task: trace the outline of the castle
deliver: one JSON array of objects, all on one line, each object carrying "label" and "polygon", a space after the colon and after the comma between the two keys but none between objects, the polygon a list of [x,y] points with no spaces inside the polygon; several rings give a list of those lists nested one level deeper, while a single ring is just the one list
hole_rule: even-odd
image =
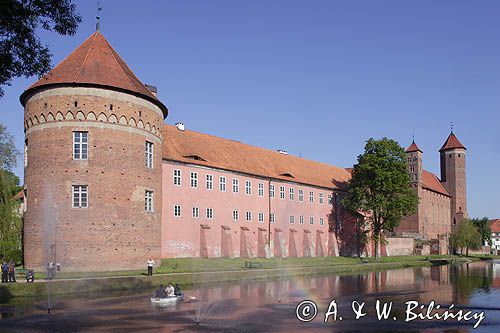
[{"label": "castle", "polygon": [[[353,235],[348,228],[361,217],[346,215],[341,208],[339,199],[350,176],[347,169],[307,160],[280,151],[276,152],[185,129],[183,124],[164,125],[169,109],[158,99],[156,88],[142,83],[100,33],[98,30],[49,73],[22,93],[20,100],[25,109],[24,249],[26,266],[43,267],[49,261],[59,262],[67,270],[113,270],[143,268],[146,260],[176,257],[267,257],[336,256],[352,241],[340,235]],[[430,239],[450,233],[453,224],[466,214],[465,185],[465,149],[452,132],[441,151],[441,182],[435,175],[422,170],[422,151],[413,143],[407,151],[412,183],[420,197],[419,212],[405,220],[396,231]]]}]

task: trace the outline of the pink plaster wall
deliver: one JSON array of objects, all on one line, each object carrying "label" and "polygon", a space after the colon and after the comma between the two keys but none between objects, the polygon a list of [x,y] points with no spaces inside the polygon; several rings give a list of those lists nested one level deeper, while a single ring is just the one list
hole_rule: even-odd
[{"label": "pink plaster wall", "polygon": [[[220,257],[227,254],[231,257],[281,256],[286,257],[295,254],[290,252],[290,240],[295,244],[296,256],[312,256],[333,254],[338,255],[338,251],[335,237],[329,237],[328,217],[332,209],[328,202],[329,189],[306,186],[290,182],[272,180],[271,184],[275,185],[275,198],[269,198],[269,179],[265,179],[221,170],[168,161],[163,161],[162,192],[162,258],[181,257]],[[173,184],[173,169],[181,170],[181,187]],[[190,188],[190,173],[193,171],[198,173],[198,188]],[[275,213],[275,223],[271,223],[271,241],[268,247],[269,213]],[[213,175],[213,190],[206,190],[206,174]],[[226,176],[226,193],[219,190],[219,176]],[[239,179],[239,193],[232,193],[232,178]],[[182,217],[174,217],[174,205],[182,205]],[[249,179],[252,185],[252,195],[245,194],[245,183]],[[199,218],[192,218],[192,206],[199,206]],[[264,183],[264,196],[258,196],[258,182]],[[298,202],[298,189],[304,189],[304,202]],[[213,208],[213,219],[206,219],[206,208]],[[280,186],[285,186],[285,199],[280,199]],[[236,208],[239,213],[239,221],[233,221],[233,212]],[[314,191],[314,203],[309,203],[309,191]],[[246,211],[252,212],[252,222],[246,221]],[[258,212],[264,213],[264,222],[258,222]],[[290,187],[294,188],[295,200],[290,200]],[[323,204],[319,204],[319,193],[323,193]],[[290,223],[290,215],[294,215],[295,223]],[[304,216],[304,224],[300,224],[300,215]],[[310,224],[310,216],[314,216],[314,224]],[[324,224],[320,226],[320,217],[324,219]],[[274,244],[279,244],[276,250]]]}]

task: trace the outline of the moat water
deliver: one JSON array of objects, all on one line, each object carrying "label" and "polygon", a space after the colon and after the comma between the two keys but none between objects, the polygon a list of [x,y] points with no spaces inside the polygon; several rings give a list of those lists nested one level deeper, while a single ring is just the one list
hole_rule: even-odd
[{"label": "moat water", "polygon": [[[54,298],[52,314],[47,315],[47,300],[19,299],[6,305],[0,305],[0,332],[192,332],[297,332],[301,331],[324,332],[500,332],[500,261],[490,261],[451,266],[412,268],[344,275],[327,275],[292,278],[284,271],[280,278],[266,281],[242,281],[231,283],[194,285],[193,289],[183,291],[187,296],[196,297],[195,301],[183,302],[164,307],[151,306],[149,297],[155,290],[132,295],[102,295],[98,298]],[[453,308],[449,313],[467,312],[484,315],[477,328],[472,329],[478,319],[462,320],[453,319],[441,320],[416,319],[407,322],[407,303],[411,301],[425,306],[424,313],[432,300],[442,308],[431,313],[443,314],[453,303]],[[317,316],[309,322],[297,320],[297,305],[305,300],[314,302],[317,308]],[[378,319],[376,308],[377,300],[392,306],[388,319]],[[336,305],[329,310],[337,310],[335,323],[333,314],[324,322],[325,314],[333,299]],[[356,310],[365,301],[361,310],[365,315],[356,320],[353,308],[353,300]],[[315,311],[301,307],[298,314],[304,319]]]}]

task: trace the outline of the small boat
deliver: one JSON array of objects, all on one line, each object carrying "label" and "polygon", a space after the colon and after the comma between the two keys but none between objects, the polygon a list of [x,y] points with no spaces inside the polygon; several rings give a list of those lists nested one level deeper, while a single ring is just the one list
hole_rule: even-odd
[{"label": "small boat", "polygon": [[156,297],[151,297],[151,304],[156,305],[161,305],[159,306],[174,304],[178,302],[183,300],[183,296],[170,296],[168,297],[164,297],[160,298]]}]

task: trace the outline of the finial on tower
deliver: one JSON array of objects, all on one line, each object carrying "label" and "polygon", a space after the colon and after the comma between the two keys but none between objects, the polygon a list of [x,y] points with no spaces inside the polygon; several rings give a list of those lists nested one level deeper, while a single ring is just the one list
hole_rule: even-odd
[{"label": "finial on tower", "polygon": [[453,130],[454,126],[452,120],[450,123],[451,133],[453,133]]},{"label": "finial on tower", "polygon": [[96,25],[96,31],[100,31],[100,12],[102,9],[101,5],[100,7],[100,3],[98,0],[97,4],[97,8]]},{"label": "finial on tower", "polygon": [[412,140],[413,144],[415,141],[414,140],[415,136],[415,132],[413,127],[412,129]]}]

